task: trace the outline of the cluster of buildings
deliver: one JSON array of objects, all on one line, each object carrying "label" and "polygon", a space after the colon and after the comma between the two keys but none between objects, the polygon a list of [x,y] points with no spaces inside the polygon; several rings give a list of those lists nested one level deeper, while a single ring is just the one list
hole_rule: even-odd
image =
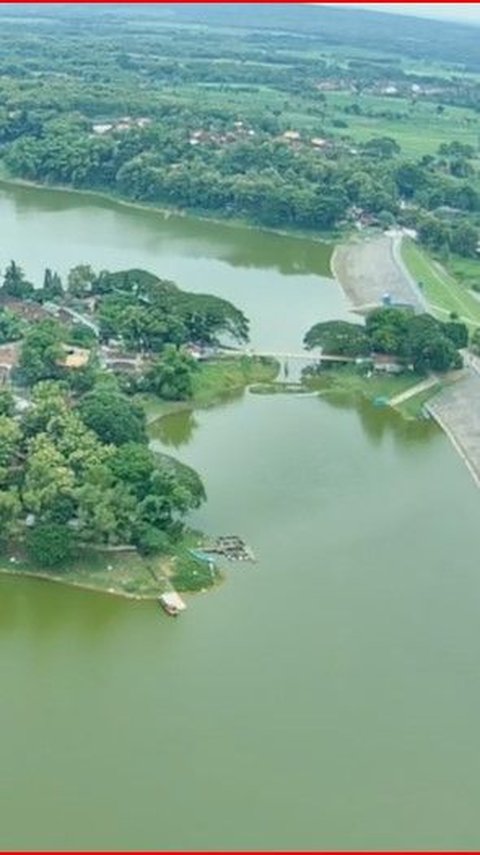
[{"label": "cluster of buildings", "polygon": [[330,78],[314,84],[317,91],[326,93],[331,92],[340,92],[357,94],[361,91],[365,93],[379,95],[395,97],[428,97],[441,95],[448,91],[448,86],[429,83],[411,83],[409,79],[393,81],[386,79],[373,82],[369,84],[360,83],[343,78]]},{"label": "cluster of buildings", "polygon": [[112,132],[123,132],[137,128],[142,129],[147,127],[152,123],[152,119],[145,117],[134,118],[129,116],[125,116],[118,119],[94,123],[92,127],[93,134],[102,135]]},{"label": "cluster of buildings", "polygon": [[321,137],[316,137],[305,139],[299,131],[295,130],[287,130],[281,135],[280,140],[294,146],[302,144],[308,144],[312,147],[319,150],[327,150],[333,148],[335,145],[334,141]]},{"label": "cluster of buildings", "polygon": [[233,130],[220,132],[203,129],[199,129],[195,130],[190,133],[189,141],[190,145],[195,146],[207,143],[213,143],[218,145],[232,143],[247,138],[251,138],[256,136],[255,130],[246,127],[242,121],[237,121],[233,123]]}]

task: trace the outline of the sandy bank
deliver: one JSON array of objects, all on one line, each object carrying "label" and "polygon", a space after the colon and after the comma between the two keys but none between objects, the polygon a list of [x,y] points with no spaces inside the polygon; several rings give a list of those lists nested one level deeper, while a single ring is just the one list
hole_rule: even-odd
[{"label": "sandy bank", "polygon": [[399,250],[402,234],[393,231],[373,238],[352,240],[340,245],[335,249],[331,263],[332,272],[351,302],[355,311],[368,311],[381,304],[383,296],[388,293],[394,302],[410,304],[419,312],[426,310],[424,299],[415,282],[409,275],[401,261]]}]

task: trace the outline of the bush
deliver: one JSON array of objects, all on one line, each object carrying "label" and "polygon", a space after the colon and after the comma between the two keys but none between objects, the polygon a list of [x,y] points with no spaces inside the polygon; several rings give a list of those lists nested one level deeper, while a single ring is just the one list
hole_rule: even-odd
[{"label": "bush", "polygon": [[37,525],[27,534],[27,547],[31,557],[35,562],[44,567],[56,567],[67,564],[71,558],[72,554],[71,532],[66,526],[56,523],[50,523]]}]

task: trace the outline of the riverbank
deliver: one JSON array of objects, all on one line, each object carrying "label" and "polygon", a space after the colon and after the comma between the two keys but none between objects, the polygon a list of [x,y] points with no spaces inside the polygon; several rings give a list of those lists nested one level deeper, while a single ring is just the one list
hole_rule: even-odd
[{"label": "riverbank", "polygon": [[47,184],[9,176],[0,160],[0,187],[8,187],[50,191],[67,194],[77,194],[98,203],[99,200],[125,208],[158,214],[167,219],[171,217],[185,218],[189,217],[209,223],[236,228],[242,228],[258,232],[320,243],[326,246],[331,245],[332,254],[337,240],[346,240],[352,233],[352,229],[344,230],[319,232],[290,228],[275,228],[256,224],[248,219],[230,218],[224,218],[210,214],[204,210],[179,208],[165,204],[159,205],[133,201],[112,192],[77,188],[67,185]]},{"label": "riverbank", "polygon": [[[145,557],[131,549],[109,551],[91,548],[79,551],[75,559],[60,571],[40,569],[31,562],[21,549],[12,547],[0,560],[0,573],[5,575],[26,576],[138,600],[154,600],[171,587],[182,592],[197,592],[206,590],[219,582],[222,577],[219,571],[193,558],[188,550],[202,543],[201,532],[186,530],[180,541],[174,545],[169,553]],[[250,383],[269,383],[277,376],[279,365],[274,359],[244,356],[239,358],[200,363],[194,377],[194,394],[192,400],[179,402],[161,400],[152,395],[137,396],[147,414],[147,423],[151,426],[159,419],[176,411],[211,407],[233,396],[241,396]]]},{"label": "riverbank", "polygon": [[[381,305],[382,285],[396,301],[410,300],[416,310],[429,311],[444,321],[452,311],[472,329],[480,322],[480,302],[464,287],[457,282],[415,242],[405,237],[399,243],[395,234],[361,243],[351,242],[337,248],[332,258],[332,271],[357,311],[367,311],[377,305]],[[426,412],[440,426],[467,467],[476,484],[480,485],[480,376],[470,357],[463,371],[456,372],[455,383],[447,376],[438,384],[402,401],[397,409],[408,417],[417,417]],[[337,370],[324,394],[350,396],[366,395],[365,380],[349,377]],[[425,304],[422,308],[418,299],[418,285],[421,281],[421,296]],[[379,397],[392,398],[379,391]],[[397,394],[401,396],[402,390],[398,389]]]},{"label": "riverbank", "polygon": [[138,395],[137,399],[144,408],[147,416],[147,424],[150,425],[163,417],[179,411],[209,408],[228,400],[240,397],[251,384],[273,383],[278,374],[280,366],[276,359],[264,357],[244,356],[233,358],[223,358],[199,363],[198,368],[193,377],[193,398],[183,401],[166,401],[150,394]]},{"label": "riverbank", "polygon": [[0,556],[0,574],[18,577],[28,577],[135,600],[156,600],[164,592],[173,588],[182,592],[197,593],[207,590],[220,582],[223,576],[220,571],[194,559],[188,550],[202,543],[202,533],[187,529],[179,542],[173,546],[169,553],[143,557],[135,549],[98,550],[94,548],[87,548],[78,551],[74,559],[61,570],[40,568],[33,563],[19,546],[9,548],[6,553]]},{"label": "riverbank", "polygon": [[334,401],[350,402],[354,404],[360,400],[365,400],[376,406],[389,406],[406,419],[419,419],[425,416],[425,403],[443,387],[440,380],[425,389],[425,378],[411,372],[395,375],[367,372],[354,367],[345,366],[326,370],[310,376],[305,382],[306,388],[312,391],[317,391],[321,396]]},{"label": "riverbank", "polygon": [[393,302],[405,304],[420,312],[426,311],[425,299],[416,283],[402,264],[399,249],[401,237],[396,231],[366,239],[358,238],[338,245],[335,249],[331,259],[331,267],[334,277],[341,286],[352,305],[353,311],[364,314],[376,307],[382,305],[385,294],[389,295]]}]

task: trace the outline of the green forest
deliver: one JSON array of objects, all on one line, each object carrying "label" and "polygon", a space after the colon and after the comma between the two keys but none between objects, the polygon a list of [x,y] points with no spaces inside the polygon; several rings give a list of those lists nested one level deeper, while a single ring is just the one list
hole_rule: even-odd
[{"label": "green forest", "polygon": [[[34,19],[15,9],[0,22],[0,157],[5,175],[29,181],[100,191],[145,204],[243,220],[273,228],[288,228],[329,233],[362,225],[388,226],[396,222],[417,229],[421,242],[444,256],[476,258],[480,213],[479,150],[480,71],[470,28],[415,21],[415,46],[409,36],[411,21],[407,19],[401,35],[385,25],[385,15],[361,13],[354,31],[345,11],[307,7],[294,10],[273,6],[259,11],[250,7],[168,6],[74,9],[72,15],[48,4]],[[438,30],[438,41],[432,40],[431,28]]]}]

